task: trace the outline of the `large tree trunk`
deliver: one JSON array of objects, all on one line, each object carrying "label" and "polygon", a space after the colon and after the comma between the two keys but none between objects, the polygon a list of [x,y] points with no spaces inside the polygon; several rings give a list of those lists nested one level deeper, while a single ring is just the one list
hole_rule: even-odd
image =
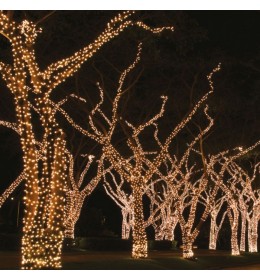
[{"label": "large tree trunk", "polygon": [[27,102],[26,93],[21,97],[17,97],[15,101],[16,103],[16,110],[18,122],[21,133],[21,144],[23,152],[23,160],[24,168],[26,175],[24,204],[25,202],[25,209],[23,222],[24,224],[23,228],[22,247],[22,268],[32,268],[37,267],[36,259],[39,262],[44,262],[44,256],[39,238],[39,234],[41,234],[41,222],[38,226],[36,221],[39,219],[37,216],[39,205],[39,197],[41,194],[38,177],[39,177],[38,170],[38,161],[35,144],[34,135],[32,130],[30,109]]},{"label": "large tree trunk", "polygon": [[[61,267],[61,252],[63,240],[63,222],[64,216],[65,194],[64,189],[66,184],[65,145],[63,132],[57,126],[52,115],[46,116],[42,115],[42,121],[45,132],[44,139],[45,148],[41,160],[35,158],[36,151],[35,146],[31,148],[35,141],[30,136],[31,123],[29,107],[26,106],[26,102],[24,102],[22,110],[22,118],[27,118],[26,123],[20,119],[19,123],[25,135],[21,137],[24,154],[24,166],[27,174],[26,181],[26,191],[24,225],[22,243],[22,269],[41,269],[45,268],[52,269]],[[50,113],[50,109],[45,111]]]},{"label": "large tree trunk", "polygon": [[134,182],[133,187],[133,203],[134,213],[133,234],[132,258],[146,258],[148,254],[147,253],[147,240],[144,223],[143,206],[142,197],[143,195],[142,188],[139,184],[141,180],[138,180]]}]

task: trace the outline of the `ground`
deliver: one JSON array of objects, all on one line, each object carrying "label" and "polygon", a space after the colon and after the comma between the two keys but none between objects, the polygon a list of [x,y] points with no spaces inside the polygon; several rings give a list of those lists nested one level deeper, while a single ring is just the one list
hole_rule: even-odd
[{"label": "ground", "polygon": [[[148,259],[135,260],[131,258],[129,252],[116,252],[76,251],[65,252],[63,255],[63,269],[74,270],[72,269],[90,270],[94,269],[99,270],[140,270],[193,270],[226,269],[260,269],[260,253],[249,254],[245,253],[239,256],[230,256],[230,252],[226,251],[214,251],[197,249],[195,252],[198,261],[190,261],[182,259],[180,250],[172,251],[151,251]],[[12,251],[0,251],[0,269],[19,269],[20,259],[20,253]]]}]

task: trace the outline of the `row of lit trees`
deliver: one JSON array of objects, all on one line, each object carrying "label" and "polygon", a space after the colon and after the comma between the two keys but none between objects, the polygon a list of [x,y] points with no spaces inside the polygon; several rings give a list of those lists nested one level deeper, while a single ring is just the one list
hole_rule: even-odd
[{"label": "row of lit trees", "polygon": [[[208,78],[210,87],[208,92],[204,94],[184,120],[175,127],[163,143],[158,139],[157,126],[157,121],[163,117],[167,97],[162,96],[162,106],[158,113],[145,123],[135,126],[128,121],[123,119],[118,112],[119,103],[123,95],[126,91],[123,91],[124,82],[128,73],[135,67],[140,58],[141,45],[139,45],[136,59],[121,75],[119,79],[119,85],[114,99],[112,103],[111,117],[106,116],[102,108],[104,100],[104,96],[102,88],[98,85],[100,96],[100,101],[92,111],[89,116],[89,125],[92,129],[92,135],[74,122],[62,108],[56,108],[69,122],[74,127],[82,133],[94,140],[102,146],[103,165],[109,164],[121,177],[126,182],[130,188],[130,195],[126,194],[116,199],[117,203],[120,199],[125,219],[133,217],[132,226],[133,244],[132,255],[134,258],[147,257],[147,239],[145,229],[158,215],[158,208],[149,220],[145,224],[143,213],[143,195],[149,189],[154,176],[162,175],[161,166],[165,164],[165,160],[169,157],[169,148],[173,140],[178,134],[190,121],[207,99],[209,95],[213,93],[213,86],[212,77],[213,73],[219,70],[219,66],[211,72]],[[120,125],[126,131],[127,141],[126,143],[132,153],[131,158],[127,159],[123,157],[113,144],[112,138],[116,125]],[[157,151],[150,152],[144,151],[140,138],[140,136],[145,129],[155,126],[155,132],[154,136],[157,143]],[[210,121],[210,125],[194,140],[195,142],[203,136],[213,124],[205,109],[205,115]],[[103,120],[101,131],[92,119],[98,114],[99,116],[99,123]],[[171,193],[174,197],[174,184],[168,180],[171,187]],[[164,206],[173,198],[169,197],[162,202]],[[185,154],[181,164],[184,164],[189,155]],[[116,197],[111,191],[110,195]],[[203,181],[202,186],[207,184]],[[117,196],[121,196],[120,191]],[[160,204],[159,208],[163,208]]]},{"label": "row of lit trees", "polygon": [[[120,76],[110,111],[104,105],[104,89],[97,83],[100,100],[87,116],[86,129],[71,118],[62,106],[68,102],[68,98],[54,103],[50,95],[57,86],[78,71],[82,64],[90,58],[105,44],[132,25],[154,33],[160,33],[165,29],[173,30],[173,27],[152,28],[139,21],[131,20],[133,12],[123,12],[110,21],[104,31],[93,42],[69,57],[51,64],[44,70],[40,70],[35,55],[35,42],[40,29],[32,22],[24,21],[20,24],[15,22],[8,13],[0,12],[0,32],[11,44],[13,64],[0,63],[0,71],[2,76],[13,95],[16,113],[16,123],[1,121],[1,125],[11,128],[19,134],[23,155],[23,172],[3,194],[0,199],[0,206],[17,186],[25,180],[25,208],[22,247],[22,269],[47,268],[61,267],[61,251],[64,235],[70,238],[74,237],[74,228],[85,199],[89,196],[98,184],[103,180],[106,191],[122,209],[122,236],[127,239],[132,231],[133,243],[132,258],[146,258],[148,248],[145,228],[152,225],[158,239],[174,239],[174,227],[179,223],[181,227],[184,257],[189,258],[193,257],[192,246],[200,231],[202,225],[209,215],[213,215],[212,207],[216,204],[216,209],[221,209],[222,205],[227,204],[227,215],[232,225],[232,254],[238,254],[237,235],[239,212],[250,229],[250,248],[254,248],[257,237],[256,226],[260,217],[255,213],[258,198],[254,191],[250,192],[250,180],[240,172],[234,160],[260,143],[232,156],[227,151],[214,156],[205,156],[203,150],[203,138],[213,125],[213,119],[209,116],[206,105],[203,113],[208,123],[188,145],[182,157],[178,158],[170,148],[177,136],[201,110],[208,98],[214,91],[212,75],[221,69],[219,65],[208,75],[209,89],[201,98],[187,115],[168,135],[165,140],[159,139],[159,121],[163,118],[167,96],[161,96],[162,105],[158,113],[144,123],[132,124],[120,114],[120,104],[127,91],[125,84],[127,77],[134,69],[141,58],[142,44],[138,45],[137,55],[132,64],[124,70]],[[101,155],[95,162],[97,172],[85,183],[85,177],[95,157],[87,154],[88,160],[82,171],[75,170],[73,154],[68,150],[66,137],[61,123],[57,121],[57,114],[63,116],[73,128],[99,145],[102,151]],[[131,154],[127,157],[121,153],[112,140],[118,127],[124,132],[127,146]],[[143,144],[143,132],[154,130],[152,137],[155,143],[153,151],[146,151]],[[145,194],[150,200],[150,216],[145,222],[143,199]],[[253,192],[255,199],[250,198],[255,204],[254,210],[246,205]],[[239,209],[233,193],[239,193]],[[32,121],[34,115],[38,116],[39,122]],[[226,174],[230,175],[231,179],[226,181]],[[195,158],[201,163],[196,165]],[[218,226],[213,222],[214,227],[218,230]],[[251,182],[256,174],[256,167]],[[202,211],[197,211],[199,204]]]},{"label": "row of lit trees", "polygon": [[[174,229],[179,221],[183,235],[184,258],[192,257],[192,245],[198,234],[201,226],[210,212],[213,220],[215,211],[210,211],[215,203],[219,206],[223,204],[224,198],[220,202],[215,202],[215,198],[220,190],[220,181],[229,164],[222,171],[221,177],[215,170],[215,165],[219,162],[219,158],[223,153],[213,156],[208,159],[203,155],[202,146],[203,136],[209,131],[213,124],[212,118],[208,115],[206,106],[205,115],[209,123],[188,146],[179,162],[175,156],[166,151],[161,162],[162,166],[153,164],[153,160],[158,158],[158,152],[147,152],[143,151],[141,143],[137,138],[144,128],[154,125],[154,138],[159,147],[159,151],[165,149],[158,137],[158,128],[156,121],[163,116],[166,97],[163,97],[163,102],[160,112],[148,122],[135,128],[128,122],[122,123],[122,117],[119,125],[127,125],[132,128],[132,133],[128,134],[128,145],[132,147],[133,155],[129,160],[124,159],[115,149],[112,145],[110,136],[109,148],[116,151],[116,160],[109,154],[104,154],[100,160],[97,175],[93,177],[87,185],[82,188],[83,180],[92,162],[93,156],[88,156],[89,160],[79,177],[75,180],[74,160],[71,154],[65,150],[69,163],[68,174],[69,178],[66,191],[66,198],[67,202],[65,210],[66,215],[64,221],[66,237],[73,238],[75,224],[79,217],[84,200],[94,189],[105,174],[110,174],[113,180],[112,184],[108,184],[105,178],[105,188],[107,192],[121,207],[123,216],[122,231],[123,238],[129,238],[130,230],[136,228],[136,223],[134,219],[137,215],[134,210],[134,203],[136,196],[143,197],[145,193],[151,199],[150,216],[148,220],[144,222],[142,198],[138,203],[140,217],[142,233],[138,240],[145,240],[145,228],[151,225],[154,227],[157,239],[172,239]],[[134,186],[128,193],[123,190],[124,181],[131,185],[131,176],[129,180],[129,172],[121,168],[120,161],[138,171],[142,180],[152,167],[153,173],[140,190],[138,195],[134,194]],[[92,117],[98,111],[110,127],[112,123],[102,111],[100,107],[103,101],[103,90],[99,87],[101,98],[101,102],[94,108],[89,117],[89,122],[97,137],[102,136],[95,126]],[[139,59],[139,52],[137,58],[131,66],[124,71],[119,80],[119,89],[112,107],[113,117],[117,118],[117,108],[124,79],[126,75],[135,65]],[[211,90],[206,93],[185,120],[174,129],[172,135],[176,136],[179,131],[191,118],[202,103],[213,90],[212,83],[210,79]],[[85,130],[76,125],[64,110],[59,107],[67,100],[63,100],[57,105],[53,103],[53,112],[61,112],[73,126],[85,134]],[[192,165],[188,163],[191,152],[198,154],[204,167],[194,171],[194,158]],[[197,206],[200,203],[206,207],[197,226],[194,226]],[[119,174],[121,182],[117,183],[115,177],[111,172],[111,168],[115,169]],[[106,158],[111,165],[106,171],[102,170]],[[233,254],[237,254],[238,246],[232,241]],[[147,254],[147,245],[143,245],[144,254],[139,256],[144,258]],[[9,126],[15,130],[16,126],[2,121],[2,125]],[[10,190],[20,181],[21,176],[11,185]],[[214,188],[209,190],[205,188],[214,181]],[[199,143],[201,151],[195,151],[194,146]],[[211,239],[216,240],[217,232],[211,235]],[[189,209],[190,213],[187,220],[184,214]],[[229,213],[230,221],[234,221],[230,210]],[[217,227],[212,220],[212,227]],[[235,236],[237,230],[232,230]],[[135,166],[139,159],[139,166]],[[194,173],[197,180],[193,180]],[[115,128],[118,118],[114,123]],[[98,144],[103,144],[101,139]],[[137,146],[131,146],[132,142]],[[133,257],[135,251],[133,245]],[[229,196],[228,192],[224,197]],[[153,159],[152,155],[157,155]],[[222,184],[224,189],[226,184]]]},{"label": "row of lit trees", "polygon": [[[260,218],[258,208],[259,190],[254,182],[259,174],[259,162],[252,167],[252,177],[248,175],[250,168],[246,172],[234,161],[256,147],[260,142],[242,151],[238,149],[221,152],[216,155],[204,156],[202,151],[194,149],[195,145],[209,129],[214,121],[207,115],[210,121],[209,125],[196,137],[188,147],[182,158],[178,161],[177,156],[171,157],[169,153],[164,168],[154,174],[155,176],[143,191],[143,196],[147,196],[150,200],[150,215],[144,223],[146,227],[153,225],[156,240],[174,240],[174,230],[179,222],[182,232],[183,254],[184,258],[194,257],[192,248],[203,224],[208,217],[211,218],[209,248],[216,249],[218,234],[228,213],[231,229],[231,247],[233,256],[239,254],[238,237],[239,213],[242,220],[240,250],[245,252],[245,241],[246,221],[248,225],[248,243],[250,252],[257,252],[257,226]],[[105,189],[108,194],[122,210],[122,238],[127,239],[134,224],[134,215],[132,206],[133,198],[125,184],[122,176],[114,174],[111,171],[105,174]],[[192,151],[200,157],[195,160],[191,156]],[[203,160],[203,167],[197,166],[200,160]],[[162,170],[167,171],[164,175]]]},{"label": "row of lit trees", "polygon": [[[203,172],[198,176],[199,170],[194,169],[194,165],[188,168],[188,155],[192,149],[201,156],[201,152],[194,150],[193,147],[197,139],[212,126],[212,118],[211,124],[189,145],[179,164],[176,159],[167,163],[167,174],[152,181],[144,191],[143,195],[147,195],[150,200],[150,215],[144,223],[146,228],[151,225],[155,228],[155,240],[174,240],[174,229],[181,220],[181,227],[183,235],[183,243],[188,242],[191,249],[197,235],[192,238],[191,229],[195,226],[194,211],[187,215],[187,209],[193,204],[196,209],[201,204],[205,207],[203,212],[204,220],[209,214],[211,218],[209,248],[216,249],[217,237],[227,213],[228,213],[232,232],[232,254],[239,254],[238,245],[238,227],[232,227],[235,220],[238,224],[238,217],[230,210],[239,211],[241,220],[240,250],[245,251],[246,222],[248,226],[248,244],[250,252],[257,252],[257,229],[259,218],[259,191],[254,183],[259,173],[259,163],[255,163],[252,167],[252,175],[248,174],[250,168],[247,168],[247,172],[235,162],[234,158],[243,155],[259,143],[231,157],[229,150],[204,160],[207,162],[207,176],[213,179],[206,186],[201,184]],[[120,207],[122,211],[122,239],[128,239],[134,224],[133,201],[133,196],[120,174],[116,174],[113,169],[109,168],[103,172],[99,171],[82,189],[81,185],[88,170],[93,161],[93,156],[89,155],[87,163],[76,183],[73,156],[69,154],[70,161],[69,174],[70,179],[66,194],[65,238],[74,238],[74,228],[79,217],[84,200],[92,192],[104,176],[104,186],[107,193]],[[24,178],[24,171],[18,177],[0,197],[0,206],[21,182]],[[213,196],[214,187],[219,186],[218,169],[225,166],[226,178],[222,175],[221,186]],[[192,257],[192,249],[188,254],[184,253],[184,257]],[[196,180],[192,183],[192,174],[196,174]],[[183,163],[185,163],[185,168],[181,168]],[[182,215],[185,210],[186,214]]]},{"label": "row of lit trees", "polygon": [[[209,131],[213,124],[213,119],[208,115],[206,107],[205,114],[209,123],[188,146],[180,160],[175,156],[168,154],[161,169],[156,171],[153,177],[143,190],[142,196],[147,196],[150,200],[150,215],[144,223],[144,227],[153,226],[156,240],[174,240],[174,229],[179,222],[182,230],[183,254],[185,258],[193,257],[192,247],[203,223],[209,215],[211,219],[209,249],[215,249],[219,232],[227,213],[229,218],[232,231],[231,240],[232,254],[239,255],[238,237],[238,214],[241,218],[240,250],[245,252],[245,240],[246,222],[248,226],[248,243],[250,252],[257,252],[257,229],[259,218],[259,191],[254,183],[259,173],[259,163],[254,164],[251,176],[244,169],[234,161],[244,155],[259,144],[259,142],[247,149],[239,148],[235,150],[222,152],[213,156],[203,156],[202,144],[203,136]],[[88,154],[88,161],[77,179],[75,175],[74,160],[71,154],[67,150],[67,155],[69,159],[69,168],[68,172],[69,182],[66,189],[66,205],[65,210],[66,216],[64,222],[66,238],[74,238],[74,228],[80,214],[83,203],[86,197],[90,195],[100,181],[104,178],[104,186],[107,193],[119,206],[122,212],[122,239],[128,239],[134,226],[133,194],[121,173],[113,169],[111,164],[105,171],[103,159],[98,160],[98,171],[91,177],[89,182],[82,187],[84,179],[95,157]],[[2,195],[0,199],[1,205],[24,178],[24,171],[18,177]],[[156,152],[144,153],[143,172],[145,172],[151,156]],[[156,126],[154,136],[157,143],[161,145],[158,136],[158,127]],[[15,125],[5,122],[0,123],[15,130]],[[128,158],[127,163],[134,164],[134,156]],[[203,163],[202,168],[196,166],[201,159]],[[198,158],[191,157],[192,153],[197,154]],[[199,144],[200,150],[194,148]]]}]

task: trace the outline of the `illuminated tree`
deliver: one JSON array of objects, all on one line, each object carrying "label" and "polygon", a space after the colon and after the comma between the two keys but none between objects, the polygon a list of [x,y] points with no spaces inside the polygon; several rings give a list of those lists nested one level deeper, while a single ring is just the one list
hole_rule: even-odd
[{"label": "illuminated tree", "polygon": [[163,179],[161,179],[152,183],[150,187],[147,190],[146,194],[150,200],[150,216],[154,218],[150,222],[154,228],[155,236],[155,240],[165,240],[174,241],[174,230],[178,223],[178,219],[177,212],[176,208],[173,202],[174,198],[171,188],[167,185]]},{"label": "illuminated tree", "polygon": [[215,199],[211,199],[210,192],[209,194],[207,190],[202,193],[202,194],[200,198],[200,203],[202,203],[205,207],[206,203],[210,205],[210,223],[209,244],[209,249],[212,250],[216,250],[218,237],[220,229],[222,228],[227,212],[227,210],[224,210],[225,198],[225,194],[224,196],[223,192],[219,191]]},{"label": "illuminated tree", "polygon": [[241,223],[240,245],[240,251],[245,251],[245,239],[246,229],[247,213],[248,211],[247,206],[245,200],[247,200],[248,199],[245,186],[242,184],[241,180],[243,175],[240,169],[239,171],[235,162],[231,161],[227,167],[228,173],[231,178],[226,182],[228,182],[227,184],[230,190],[232,191],[234,199],[237,205],[237,207],[240,213]]},{"label": "illuminated tree", "polygon": [[[205,204],[204,209],[201,209],[201,215],[197,210],[199,204],[199,200],[209,182],[209,178],[208,173],[210,168],[215,162],[213,156],[207,161],[203,154],[203,151],[200,152],[195,150],[194,147],[197,143],[202,141],[204,135],[209,131],[213,124],[213,119],[207,114],[207,107],[204,112],[209,122],[208,126],[200,132],[196,138],[189,144],[187,149],[180,161],[175,164],[176,168],[169,178],[181,178],[175,188],[175,195],[174,195],[178,218],[182,232],[183,254],[183,258],[192,259],[194,255],[193,250],[193,244],[199,233],[203,223],[209,215],[210,208],[210,204]],[[195,154],[199,154],[199,157],[202,158],[203,163],[202,167],[196,167],[196,163],[190,163],[191,152],[195,152]],[[211,192],[210,202],[215,197],[218,190],[218,186],[214,186]]]},{"label": "illuminated tree", "polygon": [[252,184],[256,177],[259,176],[259,163],[257,163],[256,165],[255,163],[253,170],[253,174],[250,179],[248,175],[245,182],[248,194],[249,198],[250,198],[250,202],[248,201],[247,205],[249,206],[248,209],[247,217],[248,227],[248,242],[249,252],[257,252],[258,250],[257,242],[258,240],[258,226],[260,218],[260,193],[259,189],[255,188],[253,184]]},{"label": "illuminated tree", "polygon": [[[50,98],[52,91],[60,84],[79,70],[82,64],[90,58],[105,44],[117,36],[128,27],[136,26],[154,33],[160,33],[164,28],[152,28],[139,21],[129,19],[134,12],[123,12],[110,21],[102,33],[91,43],[71,56],[51,64],[44,70],[40,70],[35,54],[35,44],[37,36],[41,31],[34,23],[26,20],[19,24],[3,12],[0,13],[0,34],[10,41],[13,61],[11,65],[0,61],[0,72],[7,85],[14,97],[17,122],[21,135],[20,140],[23,153],[23,161],[25,176],[25,210],[22,243],[22,268],[26,269],[43,268],[56,268],[61,267],[61,249],[63,238],[63,230],[65,198],[65,187],[67,183],[67,169],[65,148],[66,144],[65,135],[55,118],[53,111],[53,103]],[[35,125],[32,121],[32,108],[40,114],[40,123],[42,127],[42,135],[35,129]],[[42,147],[42,158],[38,159],[36,144],[37,138],[41,138]]]},{"label": "illuminated tree", "polygon": [[[133,197],[128,187],[124,184],[124,180],[120,174],[115,174],[111,171],[108,171],[104,176],[104,187],[106,192],[121,209],[122,217],[122,231],[121,233],[122,239],[129,239],[131,230],[132,230],[133,224]],[[110,182],[111,179],[111,184]]]},{"label": "illuminated tree", "polygon": [[[116,173],[112,170],[105,173],[104,178],[104,187],[106,192],[114,201],[121,209],[122,217],[122,239],[129,239],[130,235],[132,229],[134,224],[133,201],[133,196],[129,187],[124,180],[120,174]],[[175,219],[172,228],[167,222],[167,227],[165,223],[167,218],[165,218],[168,214],[167,210],[169,210],[165,205],[164,200],[159,199],[158,203],[156,200],[158,199],[158,187],[154,186],[163,180],[159,179],[148,184],[144,190],[143,195],[149,197],[150,201],[150,216],[144,222],[145,229],[151,225],[155,228],[155,239],[158,240],[166,239],[167,240],[173,240],[173,231],[177,223],[175,225]]]}]

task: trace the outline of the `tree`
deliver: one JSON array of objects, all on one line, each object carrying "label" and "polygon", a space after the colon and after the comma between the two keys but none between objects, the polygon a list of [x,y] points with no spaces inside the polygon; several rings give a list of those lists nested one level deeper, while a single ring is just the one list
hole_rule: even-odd
[{"label": "tree", "polygon": [[124,183],[124,179],[122,178],[121,174],[114,174],[113,170],[110,170],[104,174],[104,188],[108,196],[110,196],[115,203],[121,208],[122,218],[122,228],[121,235],[122,239],[129,239],[131,231],[133,227],[133,216],[134,218],[133,209],[133,197],[129,189]]},{"label": "tree", "polygon": [[219,232],[223,225],[227,212],[227,210],[223,210],[223,205],[225,205],[225,196],[223,192],[219,191],[215,199],[211,200],[211,195],[208,190],[205,190],[202,194],[200,198],[200,203],[202,203],[205,207],[208,203],[210,206],[210,223],[209,244],[209,249],[212,250],[216,250],[217,246],[217,243]]}]

